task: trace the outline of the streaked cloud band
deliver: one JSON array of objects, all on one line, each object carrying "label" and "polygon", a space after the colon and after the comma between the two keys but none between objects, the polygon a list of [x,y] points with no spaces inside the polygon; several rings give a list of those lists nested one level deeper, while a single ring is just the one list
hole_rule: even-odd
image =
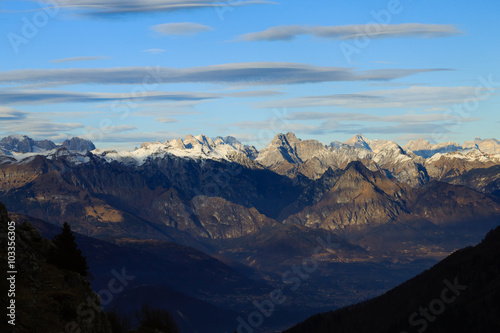
[{"label": "streaked cloud band", "polygon": [[353,39],[364,36],[374,39],[389,38],[405,38],[409,37],[416,38],[432,38],[454,36],[462,33],[455,25],[437,24],[404,23],[406,24],[372,24],[332,26],[285,25],[272,27],[263,31],[244,34],[239,36],[236,40],[245,41],[276,41],[291,40],[301,35],[307,35],[324,38],[346,40]]},{"label": "streaked cloud band", "polygon": [[67,9],[79,11],[89,16],[103,16],[144,13],[163,12],[171,12],[175,11],[208,8],[236,7],[241,6],[263,4],[276,4],[272,1],[254,0],[215,1],[211,0],[122,0],[59,0],[48,2],[49,6],[53,4],[54,9]]},{"label": "streaked cloud band", "polygon": [[47,69],[35,69],[17,70],[0,72],[0,83],[9,84],[36,83],[48,86],[91,83],[102,84],[145,84],[189,83],[204,83],[262,85],[291,84],[345,81],[360,81],[371,80],[386,81],[421,73],[448,70],[441,68],[407,69],[387,69],[362,71],[347,67],[332,67],[316,66],[298,63],[276,62],[251,62],[247,63],[235,63],[197,67],[183,68],[185,69],[162,67],[133,67],[99,68]]},{"label": "streaked cloud band", "polygon": [[163,24],[155,25],[151,27],[152,30],[159,33],[163,35],[191,35],[200,32],[213,30],[210,26],[189,22],[182,22],[180,23],[167,23]]}]

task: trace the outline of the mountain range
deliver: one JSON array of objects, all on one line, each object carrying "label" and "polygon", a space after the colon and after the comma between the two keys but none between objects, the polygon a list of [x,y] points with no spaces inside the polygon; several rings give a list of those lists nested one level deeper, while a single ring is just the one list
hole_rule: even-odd
[{"label": "mountain range", "polygon": [[33,156],[42,155],[49,157],[64,153],[62,147],[72,152],[74,163],[86,163],[85,152],[92,151],[93,155],[109,163],[116,162],[126,165],[142,166],[146,161],[167,156],[233,162],[248,168],[265,168],[292,178],[299,176],[317,180],[328,168],[343,169],[350,161],[360,160],[372,171],[381,170],[388,176],[415,187],[421,186],[431,179],[438,179],[456,177],[472,169],[487,168],[500,163],[500,141],[491,139],[468,141],[461,145],[454,142],[447,142],[436,144],[420,139],[411,141],[403,147],[389,140],[370,140],[362,135],[357,135],[343,143],[336,141],[326,145],[314,140],[300,140],[293,133],[277,134],[267,146],[259,151],[255,147],[242,144],[233,137],[219,137],[212,139],[204,135],[193,136],[188,134],[184,139],[179,138],[163,142],[147,142],[132,151],[120,151],[96,149],[93,143],[85,139],[73,138],[57,145],[48,140],[36,141],[24,135],[10,136],[0,139],[0,159],[6,163],[16,163]]},{"label": "mountain range", "polygon": [[[24,136],[12,136],[0,140],[0,201],[4,202],[16,219],[39,219],[57,225],[67,221],[76,232],[109,245],[90,246],[88,252],[97,255],[96,248],[109,248],[114,257],[120,257],[115,247],[126,247],[130,253],[143,253],[146,263],[169,261],[172,253],[184,253],[188,257],[206,255],[206,269],[220,272],[210,277],[223,281],[229,275],[251,287],[239,296],[175,274],[163,284],[143,278],[144,284],[157,287],[130,295],[136,305],[141,303],[141,294],[150,297],[164,293],[180,300],[183,294],[209,313],[229,315],[228,324],[237,326],[237,318],[253,311],[253,300],[260,300],[268,290],[286,289],[288,300],[261,328],[265,332],[288,327],[314,313],[334,309],[376,296],[421,272],[455,250],[479,241],[488,230],[500,224],[500,155],[497,150],[500,144],[496,139],[476,140],[474,144],[431,144],[418,140],[403,147],[388,140],[369,140],[360,134],[343,143],[335,141],[327,146],[315,140],[301,140],[292,133],[279,134],[263,149],[243,145],[232,137],[209,138],[202,135],[167,141],[145,143],[131,152],[99,149],[87,140],[74,138],[59,145],[46,141],[36,141]],[[290,292],[282,275],[312,256],[318,259],[318,269],[303,281],[298,289]],[[187,276],[195,276],[200,262],[185,260],[182,269],[174,265],[171,271],[185,272]],[[336,248],[318,248],[318,239],[324,243],[329,239]],[[138,266],[145,277],[155,274]],[[95,262],[98,271],[107,266],[100,262]],[[185,314],[182,309],[170,308]]]},{"label": "mountain range", "polygon": [[[413,141],[403,148],[393,142],[385,140],[369,140],[359,134],[344,143],[334,142],[328,146],[313,140],[300,140],[292,133],[278,134],[262,151],[246,146],[231,137],[211,139],[203,135],[152,143],[145,143],[133,151],[120,152],[96,149],[93,143],[76,137],[57,146],[49,141],[35,141],[25,136],[10,136],[0,140],[0,148],[4,153],[0,157],[0,198],[17,212],[58,222],[83,218],[89,222],[81,232],[93,235],[117,237],[122,232],[146,236],[158,234],[158,228],[171,228],[198,238],[234,238],[257,232],[263,228],[289,224],[332,230],[363,226],[372,227],[392,221],[425,221],[437,224],[477,217],[486,218],[497,214],[496,197],[480,196],[477,191],[486,195],[498,193],[500,183],[498,169],[500,154],[488,153],[481,150],[494,151],[500,144],[496,139],[476,140],[474,146],[453,144],[432,145],[421,140]],[[458,209],[451,216],[443,212],[445,196],[436,196],[435,212],[428,212],[427,206],[421,207],[436,190],[456,193],[450,199]],[[169,239],[183,236],[164,230],[160,236]],[[432,150],[434,154],[427,158],[422,157]],[[455,188],[449,184],[466,186]]]}]

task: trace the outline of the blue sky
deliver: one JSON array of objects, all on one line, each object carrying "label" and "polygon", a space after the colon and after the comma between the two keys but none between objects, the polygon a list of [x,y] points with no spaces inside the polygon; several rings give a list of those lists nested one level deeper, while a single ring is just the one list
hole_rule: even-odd
[{"label": "blue sky", "polygon": [[404,145],[409,139],[422,138],[435,142],[472,140],[475,136],[498,138],[500,73],[498,63],[500,32],[497,22],[500,5],[499,1],[355,1],[297,1],[129,0],[55,0],[43,2],[8,0],[0,3],[0,135],[26,134],[36,139],[49,139],[58,142],[73,136],[88,137],[99,147],[133,147],[145,141],[164,140],[203,133],[211,137],[231,135],[247,144],[263,147],[276,133],[292,131],[301,139],[316,139],[326,143],[346,140],[359,132],[372,139],[390,139]]}]

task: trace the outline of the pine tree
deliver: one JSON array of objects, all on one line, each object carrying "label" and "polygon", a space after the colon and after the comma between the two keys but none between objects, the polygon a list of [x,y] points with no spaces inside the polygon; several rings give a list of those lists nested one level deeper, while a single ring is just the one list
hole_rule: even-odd
[{"label": "pine tree", "polygon": [[74,236],[70,226],[68,223],[64,222],[61,233],[53,237],[52,240],[55,246],[52,250],[49,256],[49,261],[59,267],[72,270],[85,277],[89,276],[89,270],[86,258],[83,256],[81,251],[78,247]]}]

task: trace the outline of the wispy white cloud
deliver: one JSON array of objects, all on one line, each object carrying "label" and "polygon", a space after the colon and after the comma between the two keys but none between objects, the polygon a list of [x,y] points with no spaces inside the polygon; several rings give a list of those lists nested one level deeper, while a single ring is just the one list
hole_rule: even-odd
[{"label": "wispy white cloud", "polygon": [[108,59],[108,57],[100,56],[82,56],[78,57],[74,57],[57,59],[50,61],[50,63],[61,63],[76,62],[93,61],[105,59]]},{"label": "wispy white cloud", "polygon": [[[392,115],[386,116],[361,113],[304,112],[294,112],[284,116],[280,127],[280,131],[285,132],[289,131],[297,133],[316,135],[321,135],[337,133],[355,134],[360,133],[409,134],[431,134],[438,130],[441,133],[449,133],[455,128],[458,123],[467,122],[475,122],[480,119],[475,117],[464,118],[457,115],[452,115],[444,113],[428,114],[415,114],[411,113],[399,115]],[[269,119],[258,121],[243,121],[225,125],[230,128],[233,127],[242,130],[255,130],[269,127],[273,123],[273,119]]]},{"label": "wispy white cloud", "polygon": [[164,123],[174,123],[179,121],[173,118],[167,117],[159,117],[155,119],[157,122]]},{"label": "wispy white cloud", "polygon": [[244,91],[236,92],[224,93],[220,93],[221,96],[230,97],[239,97],[243,98],[248,97],[268,97],[272,96],[281,95],[285,93],[279,91],[265,90],[255,90],[253,91]]},{"label": "wispy white cloud", "polygon": [[167,50],[156,48],[151,48],[153,49],[148,49],[141,51],[143,52],[151,54],[160,54],[166,51]]},{"label": "wispy white cloud", "polygon": [[212,27],[196,23],[188,22],[183,22],[181,23],[167,23],[163,24],[155,25],[151,27],[152,30],[159,33],[163,35],[192,35],[201,32],[208,31],[212,30]]},{"label": "wispy white cloud", "polygon": [[[122,133],[132,131],[137,129],[137,127],[128,125],[121,124],[123,125],[118,125],[106,126],[105,130],[106,134],[118,133]],[[84,129],[90,132],[100,130],[91,126],[89,126]]]},{"label": "wispy white cloud", "polygon": [[430,107],[432,108],[425,109],[422,111],[428,112],[443,111],[444,111],[447,109],[443,107]]},{"label": "wispy white cloud", "polygon": [[[478,120],[480,118],[472,117],[463,119],[459,116],[447,114],[409,114],[384,116],[362,113],[343,113],[321,112],[296,112],[287,114],[283,118],[287,124],[295,126],[293,122],[296,121],[305,121],[320,120],[332,122],[373,122],[396,123],[413,123],[411,124],[434,122],[459,120],[466,122],[473,122]],[[270,120],[264,120],[262,121],[250,121],[238,122],[227,125],[230,126],[234,126],[242,128],[250,128],[257,129],[269,127]]]},{"label": "wispy white cloud", "polygon": [[71,136],[70,133],[76,130],[83,129],[84,125],[80,123],[68,122],[58,122],[37,113],[30,113],[26,112],[24,119],[3,119],[0,123],[0,131],[7,134],[22,133],[34,138],[46,138],[50,139],[59,138],[67,138]]},{"label": "wispy white cloud", "polygon": [[[166,115],[171,116],[189,114],[198,114],[201,112],[192,110],[198,105],[204,102],[204,100],[186,100],[184,101],[171,101],[149,102],[144,102],[139,105],[136,112],[140,112],[141,115],[152,116],[164,116]],[[97,105],[96,107],[109,107],[108,104]]]},{"label": "wispy white cloud", "polygon": [[432,143],[438,143],[434,140],[436,140],[436,135],[431,133],[419,133],[418,135],[414,133],[409,133],[411,134],[402,134],[397,136],[392,139],[397,142],[401,144],[401,146],[411,140],[423,139],[428,141]]},{"label": "wispy white cloud", "polygon": [[476,121],[480,118],[472,117],[464,118],[458,115],[453,115],[445,113],[423,114],[417,114],[411,113],[400,115],[390,115],[384,116],[371,114],[350,112],[346,113],[318,112],[295,112],[286,115],[284,118],[290,120],[331,120],[340,121],[363,122],[383,122],[406,123],[419,123],[441,121],[461,120],[465,122],[471,122]]},{"label": "wispy white cloud", "polygon": [[389,61],[384,61],[378,60],[380,61],[373,61],[373,63],[380,64],[396,64],[399,62]]},{"label": "wispy white cloud", "polygon": [[252,133],[230,133],[229,136],[231,136],[235,138],[239,141],[242,142],[252,142],[257,140],[258,138],[258,136],[256,134]]},{"label": "wispy white cloud", "polygon": [[423,83],[419,83],[399,82],[389,82],[385,81],[387,82],[375,82],[367,84],[370,86],[391,87],[399,87],[418,86],[422,86],[426,85]]},{"label": "wispy white cloud", "polygon": [[421,124],[415,124],[411,123],[409,124],[400,124],[385,126],[367,126],[365,127],[361,126],[351,129],[347,129],[341,126],[330,132],[326,129],[321,129],[318,133],[346,133],[350,134],[363,133],[388,134],[405,134],[409,133],[420,134],[430,134],[438,132],[445,134],[451,133],[451,128],[456,124],[452,123],[435,124],[431,123]]},{"label": "wispy white cloud", "polygon": [[21,120],[26,118],[27,113],[13,108],[9,107],[0,106],[0,121],[4,121]]},{"label": "wispy white cloud", "polygon": [[209,100],[227,97],[244,98],[272,96],[282,93],[274,91],[247,91],[227,93],[180,92],[146,91],[134,91],[127,93],[84,92],[78,92],[58,90],[41,90],[9,89],[0,91],[0,102],[7,105],[20,104],[47,104],[70,103],[104,103],[93,106],[98,108],[109,107],[105,102],[116,101],[133,101],[138,106],[143,104],[146,106],[156,101],[171,102],[167,104],[163,104],[163,107],[176,109],[187,108],[191,108],[200,103]]},{"label": "wispy white cloud", "polygon": [[218,98],[215,94],[184,92],[172,92],[144,91],[140,93],[107,93],[85,92],[56,91],[54,90],[5,90],[0,92],[0,103],[7,104],[44,104],[67,103],[73,103],[78,102],[82,103],[95,102],[103,102],[120,100],[149,101],[167,100],[170,101],[197,101]]},{"label": "wispy white cloud", "polygon": [[285,107],[293,108],[334,106],[359,109],[360,108],[413,108],[446,106],[464,102],[468,98],[475,98],[478,91],[481,95],[488,88],[468,87],[432,87],[410,86],[412,87],[401,89],[369,91],[359,93],[328,95],[308,96],[290,99],[272,101],[260,103],[257,106],[262,108]]},{"label": "wispy white cloud", "polygon": [[327,26],[289,25],[275,26],[263,31],[244,34],[237,37],[237,40],[244,41],[289,41],[301,35],[309,35],[323,38],[347,40],[365,36],[374,39],[402,37],[425,38],[429,38],[446,37],[461,34],[461,31],[453,25],[439,24],[404,23],[406,24],[387,24],[383,25],[379,24],[359,25]]},{"label": "wispy white cloud", "polygon": [[49,7],[60,9],[64,9],[75,10],[89,16],[107,16],[144,13],[161,12],[169,12],[185,10],[208,8],[238,7],[240,6],[264,4],[274,4],[276,2],[259,0],[243,0],[225,1],[203,0],[112,0],[56,0],[52,6],[50,1],[47,2]]},{"label": "wispy white cloud", "polygon": [[[91,126],[85,126],[83,123],[75,122],[74,119],[78,118],[85,122],[84,117],[95,116],[95,112],[90,111],[84,112],[33,112],[23,111],[7,107],[0,107],[0,131],[3,135],[16,134],[25,134],[36,139],[48,139],[57,142],[76,136],[82,137],[86,134],[96,132],[101,134],[101,129],[97,129]],[[125,136],[136,131],[138,127],[125,124],[114,125],[106,126],[105,130],[106,136]],[[91,137],[93,139],[101,137],[101,135]],[[64,118],[70,118],[68,121],[63,121]],[[110,117],[109,113],[106,113],[106,117]]]},{"label": "wispy white cloud", "polygon": [[142,84],[146,81],[156,84],[181,83],[212,83],[252,85],[267,85],[313,83],[343,81],[387,81],[421,73],[447,70],[440,68],[408,69],[383,69],[362,71],[347,67],[322,67],[299,63],[277,62],[248,62],[185,68],[153,67],[84,68],[62,69],[36,69],[4,71],[0,73],[0,83],[11,84],[38,83],[46,86],[89,83],[110,84]]}]

